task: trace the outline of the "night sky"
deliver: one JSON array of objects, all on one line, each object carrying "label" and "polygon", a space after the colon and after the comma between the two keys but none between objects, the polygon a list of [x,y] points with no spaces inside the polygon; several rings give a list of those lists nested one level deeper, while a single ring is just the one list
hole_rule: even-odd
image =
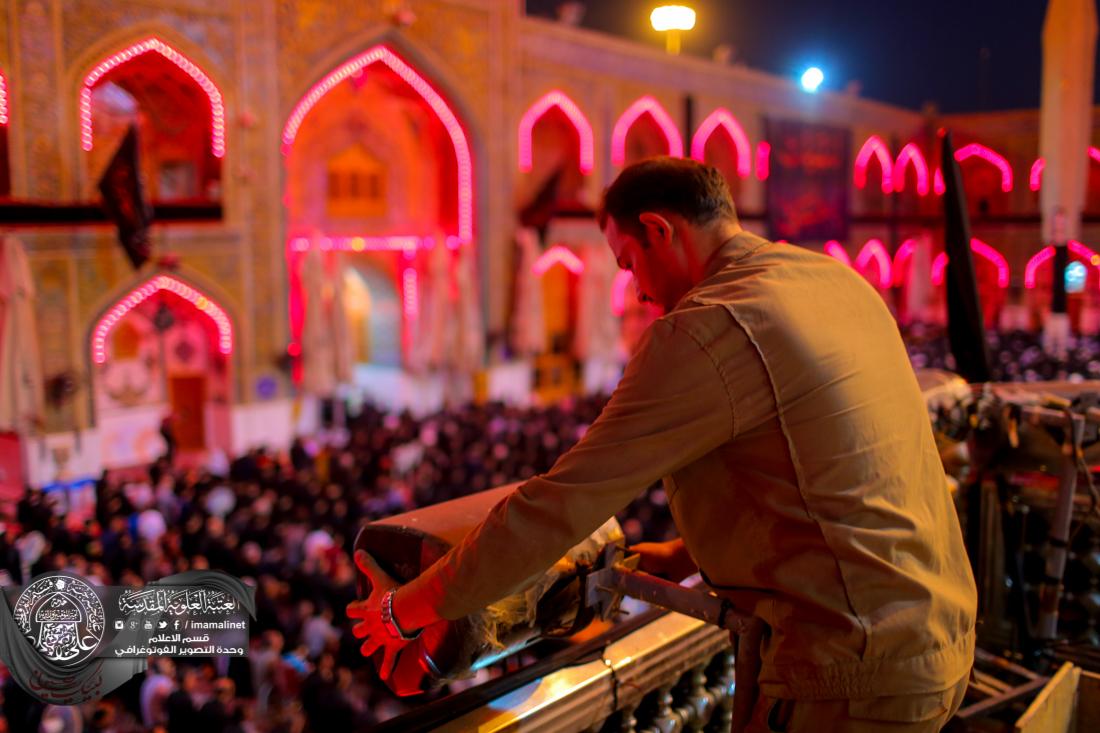
[{"label": "night sky", "polygon": [[[808,65],[819,65],[827,75],[823,89],[840,91],[853,79],[861,82],[861,96],[919,110],[926,101],[934,101],[942,112],[966,112],[1039,107],[1041,75],[1041,29],[1047,2],[1037,0],[691,0],[697,12],[697,26],[683,37],[683,53],[710,57],[717,44],[728,43],[736,47],[736,58],[750,67],[796,79]],[[583,26],[663,47],[663,36],[649,28],[649,10],[662,3],[642,0],[588,0]],[[561,0],[526,0],[529,15],[552,17]]]}]

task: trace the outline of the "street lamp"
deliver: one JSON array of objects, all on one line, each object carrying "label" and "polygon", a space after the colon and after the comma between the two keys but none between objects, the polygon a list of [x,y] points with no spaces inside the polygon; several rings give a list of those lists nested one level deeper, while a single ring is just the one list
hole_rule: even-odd
[{"label": "street lamp", "polygon": [[683,5],[666,5],[655,8],[651,13],[650,19],[652,27],[657,31],[666,33],[666,49],[668,53],[675,55],[680,53],[680,33],[694,28],[696,20],[696,14],[694,9]]}]

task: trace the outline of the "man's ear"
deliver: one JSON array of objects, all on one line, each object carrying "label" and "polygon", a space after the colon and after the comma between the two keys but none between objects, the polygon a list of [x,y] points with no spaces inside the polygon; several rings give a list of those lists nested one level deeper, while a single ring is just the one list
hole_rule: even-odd
[{"label": "man's ear", "polygon": [[655,212],[645,212],[639,215],[639,220],[646,232],[648,240],[656,242],[663,246],[667,246],[671,243],[673,231],[671,222],[664,216]]}]

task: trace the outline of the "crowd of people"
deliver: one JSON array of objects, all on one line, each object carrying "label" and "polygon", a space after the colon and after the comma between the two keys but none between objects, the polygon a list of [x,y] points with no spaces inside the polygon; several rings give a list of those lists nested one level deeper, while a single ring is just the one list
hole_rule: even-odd
[{"label": "crowd of people", "polygon": [[[19,584],[44,572],[64,569],[104,585],[134,585],[191,569],[219,569],[256,586],[257,614],[250,627],[251,646],[246,658],[198,660],[151,659],[148,669],[100,701],[77,707],[42,706],[27,695],[3,671],[1,730],[59,732],[201,731],[205,733],[351,730],[400,714],[408,705],[390,695],[359,651],[342,611],[355,595],[355,569],[349,553],[357,531],[365,522],[535,475],[548,469],[560,454],[576,442],[601,409],[607,397],[585,397],[544,408],[521,409],[500,405],[470,406],[417,419],[408,414],[384,414],[368,408],[320,441],[298,440],[283,454],[259,448],[235,459],[222,476],[207,470],[173,470],[166,459],[158,460],[139,481],[105,475],[96,483],[94,509],[85,516],[60,509],[52,496],[30,489],[0,532],[0,584]],[[629,540],[668,538],[673,531],[659,487],[654,486],[620,517]]]},{"label": "crowd of people", "polygon": [[[216,469],[174,469],[166,457],[157,461],[140,480],[106,474],[95,485],[94,512],[66,512],[51,495],[30,489],[10,517],[0,517],[0,585],[21,584],[43,572],[65,569],[104,585],[134,585],[190,569],[219,569],[245,579],[256,587],[257,614],[251,626],[249,655],[245,658],[196,660],[151,659],[148,669],[100,701],[77,707],[45,706],[33,700],[0,668],[3,702],[0,731],[23,731],[128,733],[134,731],[229,733],[300,732],[355,729],[402,713],[410,703],[392,697],[360,654],[342,611],[355,596],[356,573],[349,549],[363,523],[542,473],[579,439],[605,403],[606,396],[573,398],[550,407],[522,408],[494,404],[451,409],[422,418],[365,408],[342,428],[317,439],[299,439],[281,454],[258,448]],[[1064,360],[1043,352],[1038,336],[1021,331],[988,336],[994,379],[1012,381],[1100,379],[1100,339],[1078,339]],[[660,486],[653,486],[619,516],[628,542],[669,539],[675,533]],[[943,329],[913,323],[903,331],[914,367],[952,368],[952,360]]]}]

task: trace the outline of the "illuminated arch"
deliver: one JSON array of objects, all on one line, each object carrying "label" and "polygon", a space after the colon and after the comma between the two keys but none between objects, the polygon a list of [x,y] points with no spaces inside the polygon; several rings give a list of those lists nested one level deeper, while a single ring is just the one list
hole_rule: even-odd
[{"label": "illuminated arch", "polygon": [[112,70],[145,53],[156,52],[174,64],[196,82],[208,97],[211,107],[211,151],[216,158],[222,158],[225,153],[225,111],[221,92],[208,75],[185,56],[158,38],[152,37],[136,43],[96,64],[84,78],[80,91],[79,108],[82,149],[89,152],[93,147],[93,136],[91,102],[92,89],[102,77]]},{"label": "illuminated arch", "polygon": [[888,148],[881,138],[876,135],[871,135],[865,142],[858,153],[854,164],[853,181],[856,188],[861,189],[865,188],[867,179],[867,168],[872,155],[876,157],[879,162],[882,172],[882,181],[881,186],[883,193],[890,193],[893,188],[892,182],[893,178],[893,164]]},{"label": "illuminated arch", "polygon": [[892,281],[891,260],[882,242],[878,239],[872,238],[866,242],[857,256],[854,267],[862,273],[872,260],[876,263],[880,288],[890,287]]},{"label": "illuminated arch", "polygon": [[2,71],[0,71],[0,126],[6,126],[8,123],[8,95],[6,79]]},{"label": "illuminated arch", "polygon": [[208,296],[174,276],[162,274],[152,277],[115,302],[97,322],[92,334],[92,357],[95,364],[105,363],[107,356],[107,338],[111,330],[119,321],[140,304],[160,291],[167,290],[188,301],[213,321],[218,331],[218,349],[220,353],[227,355],[232,353],[234,344],[232,324],[228,315],[221,306]]},{"label": "illuminated arch", "polygon": [[1004,192],[1010,192],[1013,187],[1013,172],[1008,162],[1003,156],[989,148],[978,143],[971,143],[955,151],[955,159],[960,163],[971,157],[979,157],[998,168],[1001,174],[1002,182],[1001,187]]},{"label": "illuminated arch", "polygon": [[903,192],[905,187],[905,175],[906,167],[911,163],[916,173],[917,179],[917,193],[922,196],[929,194],[929,171],[927,163],[920,149],[913,143],[908,143],[902,148],[897,157],[893,171],[893,187],[895,192]]},{"label": "illuminated arch", "polygon": [[1031,167],[1029,175],[1029,187],[1031,191],[1038,191],[1041,186],[1041,179],[1043,171],[1045,167],[1045,159],[1041,157],[1034,161]]},{"label": "illuminated arch", "polygon": [[614,165],[621,166],[625,163],[625,153],[627,133],[636,121],[644,114],[649,114],[657,124],[666,139],[669,155],[673,157],[683,157],[683,141],[677,126],[658,101],[651,96],[647,95],[637,100],[620,116],[613,129],[612,138],[612,161]]},{"label": "illuminated arch", "polygon": [[584,264],[572,251],[561,245],[555,245],[539,256],[532,267],[532,273],[539,277],[556,264],[563,264],[573,275],[580,275],[584,269]]},{"label": "illuminated arch", "polygon": [[553,107],[558,107],[572,123],[580,138],[580,171],[584,174],[590,173],[594,167],[594,136],[590,122],[572,99],[558,89],[549,92],[532,104],[520,120],[519,129],[519,166],[521,171],[526,172],[531,171],[533,162],[532,143],[533,129],[538,120]]},{"label": "illuminated arch", "polygon": [[894,256],[892,267],[893,281],[893,285],[902,285],[904,266],[908,264],[914,252],[917,242],[913,237],[904,241],[899,247]]},{"label": "illuminated arch", "polygon": [[769,142],[761,141],[757,143],[756,162],[756,175],[757,179],[763,181],[768,179],[770,170],[770,155],[771,147]]},{"label": "illuminated arch", "polygon": [[[1008,287],[1010,271],[1007,261],[1001,253],[991,246],[976,238],[971,238],[971,251],[992,263],[997,268],[998,276],[998,286],[1003,289]],[[946,252],[940,252],[932,263],[931,279],[934,285],[943,285],[948,258]]]},{"label": "illuminated arch", "polygon": [[750,143],[742,127],[734,116],[726,108],[718,108],[707,117],[699,127],[693,137],[691,147],[691,157],[700,162],[705,162],[705,146],[711,136],[718,127],[722,127],[733,141],[737,154],[737,173],[740,178],[748,178],[751,172],[752,155]]},{"label": "illuminated arch", "polygon": [[[1026,289],[1034,289],[1037,284],[1037,272],[1039,267],[1054,257],[1055,251],[1053,246],[1048,245],[1035,254],[1028,262],[1025,268],[1024,284]],[[1100,255],[1095,252],[1077,240],[1071,240],[1066,243],[1070,253],[1084,261],[1096,270],[1098,277],[1100,283]]]},{"label": "illuminated arch", "polygon": [[828,255],[848,266],[852,265],[851,259],[846,251],[840,243],[835,240],[830,240],[824,244],[824,252]]},{"label": "illuminated arch", "polygon": [[434,112],[444,127],[454,147],[458,170],[458,235],[464,243],[473,239],[473,168],[470,146],[465,130],[450,106],[428,81],[386,46],[376,45],[341,64],[309,89],[296,105],[287,120],[282,133],[283,155],[288,153],[305,118],[313,107],[338,84],[373,64],[382,63],[412,88]]}]

